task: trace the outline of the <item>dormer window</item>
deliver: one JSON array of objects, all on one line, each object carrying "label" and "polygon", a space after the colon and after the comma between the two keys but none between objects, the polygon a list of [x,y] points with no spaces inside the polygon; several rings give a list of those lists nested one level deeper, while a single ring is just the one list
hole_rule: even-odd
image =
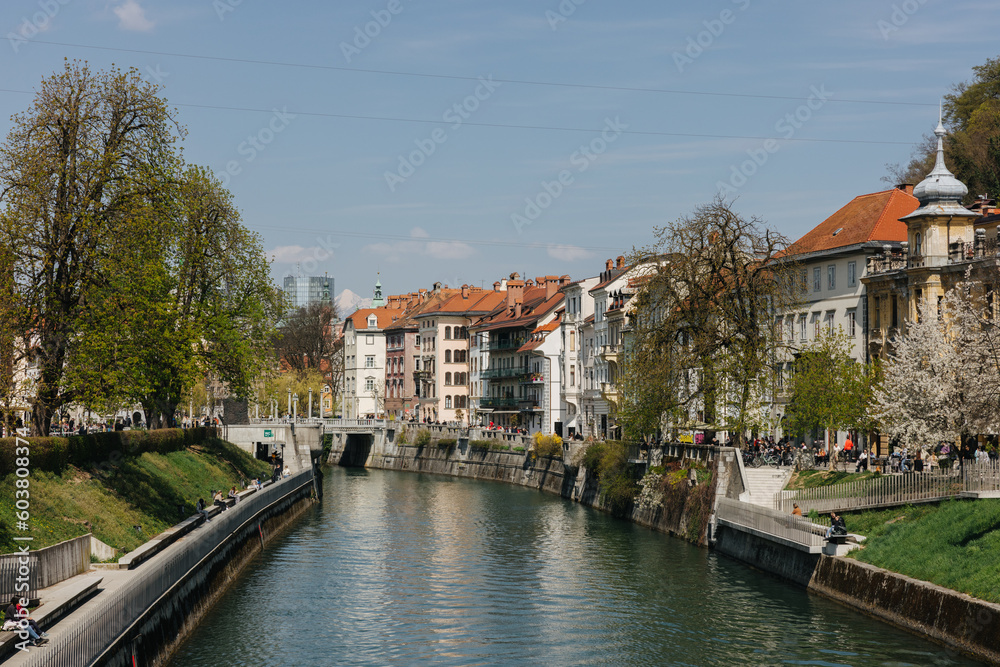
[{"label": "dormer window", "polygon": [[375,316],[371,316],[368,320],[368,324],[369,328],[377,328],[377,317]]}]

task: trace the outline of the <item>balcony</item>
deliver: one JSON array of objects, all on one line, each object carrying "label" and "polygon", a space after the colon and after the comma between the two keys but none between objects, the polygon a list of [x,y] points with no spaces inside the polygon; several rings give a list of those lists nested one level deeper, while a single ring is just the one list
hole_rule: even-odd
[{"label": "balcony", "polygon": [[480,407],[490,409],[501,409],[506,408],[511,409],[517,407],[519,402],[518,399],[511,397],[504,398],[494,397],[484,397],[480,402]]},{"label": "balcony", "polygon": [[518,406],[521,411],[525,412],[542,411],[543,409],[540,405],[538,401],[534,399],[518,399]]},{"label": "balcony", "polygon": [[600,357],[606,361],[617,362],[618,360],[618,346],[613,344],[601,345],[600,352]]},{"label": "balcony", "polygon": [[503,340],[490,341],[488,348],[491,351],[515,350],[521,347],[525,341],[521,339],[507,339]]},{"label": "balcony", "polygon": [[527,368],[522,366],[509,368],[490,368],[486,369],[481,372],[481,378],[488,379],[513,378],[528,374],[529,372]]},{"label": "balcony", "polygon": [[907,268],[908,264],[907,258],[900,252],[891,253],[869,256],[866,261],[866,271],[868,275],[872,275],[901,270]]},{"label": "balcony", "polygon": [[539,385],[544,384],[545,380],[543,375],[540,373],[529,373],[520,378],[519,383],[523,385]]},{"label": "balcony", "polygon": [[602,397],[610,401],[616,401],[618,397],[618,389],[616,383],[604,382],[600,382],[600,389]]}]

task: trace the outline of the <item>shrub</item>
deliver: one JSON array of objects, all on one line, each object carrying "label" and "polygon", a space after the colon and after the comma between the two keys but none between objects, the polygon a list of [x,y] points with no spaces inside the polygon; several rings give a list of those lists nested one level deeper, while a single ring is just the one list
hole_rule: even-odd
[{"label": "shrub", "polygon": [[457,440],[452,438],[446,438],[438,440],[437,445],[441,448],[447,448],[449,449],[455,447],[457,444]]},{"label": "shrub", "polygon": [[480,439],[476,439],[474,440],[470,440],[469,445],[471,449],[485,450],[489,450],[494,447],[494,443],[488,440]]},{"label": "shrub", "polygon": [[602,442],[596,442],[587,447],[584,453],[582,464],[589,472],[598,477],[600,473],[599,469],[601,460],[603,458],[606,445]]},{"label": "shrub", "polygon": [[414,440],[414,444],[419,447],[423,447],[430,443],[431,439],[431,432],[427,429],[419,429]]},{"label": "shrub", "polygon": [[550,435],[543,434],[537,431],[532,438],[536,455],[540,457],[548,457],[553,458],[562,456],[562,440],[559,436],[554,434]]},{"label": "shrub", "polygon": [[399,433],[396,439],[396,444],[401,445],[405,445],[408,443],[407,434],[407,430],[404,428],[400,429]]},{"label": "shrub", "polygon": [[517,446],[513,448],[513,451],[517,452],[522,453],[525,451],[525,448],[521,446]]}]

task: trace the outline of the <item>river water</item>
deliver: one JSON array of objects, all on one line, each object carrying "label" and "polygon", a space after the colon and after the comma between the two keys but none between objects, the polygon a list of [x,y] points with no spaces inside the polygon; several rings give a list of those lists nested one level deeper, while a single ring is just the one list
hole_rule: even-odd
[{"label": "river water", "polygon": [[266,665],[963,665],[978,664],[726,558],[548,494],[503,484],[408,473],[332,468],[324,479],[324,500],[256,558],[177,653],[171,664],[176,667]]}]

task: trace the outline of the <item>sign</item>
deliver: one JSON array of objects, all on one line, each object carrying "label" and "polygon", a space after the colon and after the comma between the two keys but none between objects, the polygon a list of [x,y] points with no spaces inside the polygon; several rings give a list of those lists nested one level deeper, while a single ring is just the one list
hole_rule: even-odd
[{"label": "sign", "polygon": [[693,444],[693,436],[689,434],[682,434],[678,436],[678,442],[684,443]]},{"label": "sign", "polygon": [[273,433],[271,429],[265,429],[264,432],[264,437],[269,437],[267,438],[273,437]]}]

